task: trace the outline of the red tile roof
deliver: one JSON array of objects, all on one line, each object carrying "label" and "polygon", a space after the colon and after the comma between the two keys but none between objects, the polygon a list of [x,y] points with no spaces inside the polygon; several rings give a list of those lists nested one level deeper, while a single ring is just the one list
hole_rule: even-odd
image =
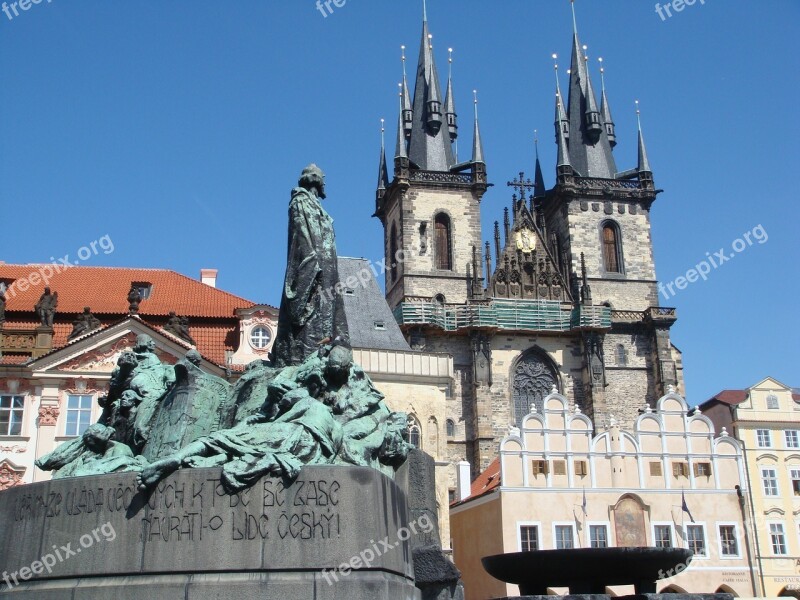
[{"label": "red tile roof", "polygon": [[[255,303],[170,270],[127,268],[74,266],[50,277],[49,284],[51,290],[59,294],[58,313],[82,313],[84,306],[89,306],[96,315],[124,315],[128,313],[127,295],[133,281],[152,284],[152,295],[140,303],[140,315],[166,316],[172,310],[181,316],[218,318],[234,317],[236,309],[253,307]],[[52,265],[46,264],[10,265],[0,264],[0,280],[16,280],[7,293],[7,313],[22,312],[31,313],[46,285],[40,279],[46,268],[52,270]],[[23,291],[18,287],[24,278],[29,283],[31,274],[36,274],[34,281],[40,280]]]},{"label": "red tile roof", "polygon": [[[226,350],[234,351],[238,344],[239,319],[234,312],[238,309],[254,307],[255,303],[169,270],[76,266],[53,275],[48,284],[52,291],[59,294],[53,337],[53,349],[57,350],[67,345],[75,315],[83,312],[84,306],[89,306],[105,328],[127,317],[129,308],[127,296],[133,282],[152,284],[151,296],[141,302],[139,315],[144,323],[159,330],[165,325],[170,311],[189,318],[189,331],[202,355],[219,365],[224,364]],[[28,280],[33,272],[41,276],[48,265],[8,265],[0,263],[0,281],[8,282],[5,330],[34,331],[39,324],[34,314],[34,307],[46,285],[41,281],[23,291],[18,287],[22,278]],[[5,354],[0,360],[0,364],[18,364],[26,361],[31,357]]]},{"label": "red tile roof", "polygon": [[476,499],[489,493],[498,488],[501,484],[500,461],[498,456],[490,464],[471,484],[470,496],[467,499],[451,504],[453,506]]},{"label": "red tile roof", "polygon": [[715,400],[730,405],[737,405],[745,401],[747,397],[747,390],[723,390],[705,402],[710,402]]}]

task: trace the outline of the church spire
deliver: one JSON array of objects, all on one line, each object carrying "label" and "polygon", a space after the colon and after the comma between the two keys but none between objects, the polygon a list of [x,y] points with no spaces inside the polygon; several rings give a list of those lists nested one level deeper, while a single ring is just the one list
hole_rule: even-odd
[{"label": "church spire", "polygon": [[601,114],[597,104],[588,69],[586,54],[586,46],[581,46],[578,34],[573,1],[573,43],[570,76],[568,110],[570,143],[569,152],[572,165],[579,176],[599,178],[614,178],[617,171],[609,140],[601,123]]},{"label": "church spire", "polygon": [[605,71],[603,64],[603,58],[601,57],[597,59],[600,64],[601,82],[602,95],[601,93],[601,116],[605,130],[610,145],[613,149],[617,144],[615,130],[615,126],[611,112],[606,92],[604,75]]},{"label": "church spire", "polygon": [[569,139],[570,129],[570,123],[565,111],[563,97],[560,88],[559,75],[558,71],[559,67],[557,62],[558,56],[555,52],[552,56],[554,63],[554,68],[556,83],[556,113],[555,117],[556,141],[558,143],[559,130],[563,130],[563,133],[566,139]]},{"label": "church spire", "polygon": [[395,162],[397,163],[398,160],[403,159],[407,162],[408,158],[406,143],[406,138],[404,130],[404,116],[403,93],[402,84],[400,84],[400,91],[399,95],[400,101],[400,109],[398,123],[396,148],[395,153]]},{"label": "church spire", "polygon": [[534,188],[532,200],[544,197],[546,193],[546,189],[540,162],[538,144],[538,131],[534,131],[535,155],[535,165]]},{"label": "church spire", "polygon": [[388,185],[388,173],[385,150],[385,120],[381,118],[381,144],[379,164],[378,183],[377,190],[379,197],[383,196]]},{"label": "church spire", "polygon": [[474,133],[473,146],[472,163],[478,163],[485,164],[484,153],[480,131],[478,115],[478,105],[477,90],[474,90]]},{"label": "church spire", "polygon": [[455,105],[452,81],[452,77],[453,49],[449,47],[449,57],[448,62],[449,66],[448,75],[448,82],[445,103],[445,112],[451,143],[456,141],[458,136],[457,115]]},{"label": "church spire", "polygon": [[640,181],[652,181],[653,177],[644,141],[641,123],[641,112],[639,106],[639,102],[637,99],[636,104],[636,108],[638,128],[638,169]]},{"label": "church spire", "polygon": [[406,138],[410,138],[413,124],[413,108],[411,102],[406,71],[406,67],[405,44],[401,48],[401,56],[403,72],[403,76],[401,86],[401,112],[403,131]]},{"label": "church spire", "polygon": [[413,102],[413,117],[408,154],[411,162],[416,168],[432,171],[448,172],[455,163],[449,130],[442,128],[442,96],[438,73],[433,55],[432,38],[429,29],[427,17],[427,6],[424,5],[422,35]]}]

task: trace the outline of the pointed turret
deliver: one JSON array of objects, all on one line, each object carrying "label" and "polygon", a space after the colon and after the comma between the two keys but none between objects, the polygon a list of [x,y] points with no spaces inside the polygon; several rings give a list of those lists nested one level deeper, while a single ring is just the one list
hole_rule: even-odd
[{"label": "pointed turret", "polygon": [[385,150],[385,123],[384,119],[381,119],[381,143],[377,191],[379,198],[384,196],[388,183],[388,173]]},{"label": "pointed turret", "polygon": [[542,198],[547,194],[540,162],[538,147],[538,132],[535,132],[535,171],[534,182],[533,199],[538,199]]},{"label": "pointed turret", "polygon": [[406,138],[410,138],[413,125],[413,108],[411,102],[406,70],[406,66],[405,45],[401,46],[402,56],[403,77],[401,85],[401,114],[404,134]]},{"label": "pointed turret", "polygon": [[558,55],[554,53],[552,57],[554,61],[554,71],[556,82],[556,100],[555,119],[554,123],[556,136],[556,143],[558,143],[559,130],[562,130],[566,139],[569,139],[570,130],[569,130],[570,124],[564,106],[563,96],[560,89],[559,74]]},{"label": "pointed turret", "polygon": [[570,177],[575,173],[571,163],[569,150],[566,138],[561,128],[558,128],[557,137],[558,152],[557,163],[557,174],[560,183],[566,177]]},{"label": "pointed turret", "polygon": [[611,112],[606,92],[604,74],[605,70],[602,64],[604,59],[600,58],[598,60],[601,65],[600,69],[601,77],[601,116],[607,137],[612,150],[617,144],[615,130],[615,126]]},{"label": "pointed turret", "polygon": [[602,125],[601,113],[598,107],[589,74],[586,56],[586,47],[580,44],[578,35],[573,3],[573,22],[574,28],[568,104],[569,132],[569,155],[576,174],[582,177],[605,178],[614,178],[617,171],[609,140]]},{"label": "pointed turret", "polygon": [[585,122],[586,132],[594,139],[595,137],[599,138],[599,134],[603,131],[601,120],[601,114],[597,104],[591,78],[588,73],[588,57],[584,55],[584,63],[586,67],[586,85],[585,89],[586,101]]},{"label": "pointed turret", "polygon": [[453,49],[449,48],[449,64],[448,83],[445,101],[445,114],[451,142],[455,142],[458,136],[457,115],[455,105],[452,81],[452,64],[453,60],[452,55]]},{"label": "pointed turret", "polygon": [[475,164],[479,163],[485,165],[484,153],[482,141],[479,124],[477,90],[474,90],[474,133],[473,144],[472,163]]},{"label": "pointed turret", "polygon": [[641,123],[641,113],[639,107],[639,102],[637,99],[636,103],[636,107],[638,127],[638,166],[639,180],[643,182],[653,182],[653,176],[645,146]]},{"label": "pointed turret", "polygon": [[413,117],[409,148],[409,158],[413,166],[423,170],[448,172],[455,163],[449,131],[442,128],[443,114],[442,95],[436,65],[433,57],[432,38],[429,29],[426,9],[423,20],[422,35],[413,102]]}]

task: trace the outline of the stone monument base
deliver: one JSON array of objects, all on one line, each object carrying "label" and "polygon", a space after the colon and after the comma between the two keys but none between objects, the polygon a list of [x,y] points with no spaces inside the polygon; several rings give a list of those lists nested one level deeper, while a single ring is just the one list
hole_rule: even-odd
[{"label": "stone monument base", "polygon": [[388,477],[370,468],[308,465],[293,483],[267,476],[245,491],[230,496],[221,486],[221,469],[181,470],[159,483],[151,493],[137,492],[135,474],[129,473],[57,480],[12,488],[0,494],[0,598],[19,600],[265,600],[420,600],[420,593],[414,584],[412,551],[409,539],[422,525],[410,519],[406,492]]},{"label": "stone monument base", "polygon": [[280,600],[384,600],[419,600],[419,591],[404,578],[393,574],[378,572],[359,572],[330,585],[319,572],[273,572],[189,575],[162,575],[68,579],[21,584],[10,592],[0,592],[2,598],[33,600]]}]

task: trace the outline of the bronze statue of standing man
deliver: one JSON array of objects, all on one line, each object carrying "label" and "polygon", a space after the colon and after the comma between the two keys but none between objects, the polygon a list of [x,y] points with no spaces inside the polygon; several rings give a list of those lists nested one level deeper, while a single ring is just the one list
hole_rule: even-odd
[{"label": "bronze statue of standing man", "polygon": [[293,190],[289,210],[289,226],[287,266],[280,310],[277,334],[272,356],[274,366],[280,368],[291,365],[298,365],[319,348],[322,341],[338,339],[345,343],[350,342],[339,280],[336,246],[332,219],[322,206],[321,200],[326,198],[324,174],[314,163],[303,170],[298,187]]}]

